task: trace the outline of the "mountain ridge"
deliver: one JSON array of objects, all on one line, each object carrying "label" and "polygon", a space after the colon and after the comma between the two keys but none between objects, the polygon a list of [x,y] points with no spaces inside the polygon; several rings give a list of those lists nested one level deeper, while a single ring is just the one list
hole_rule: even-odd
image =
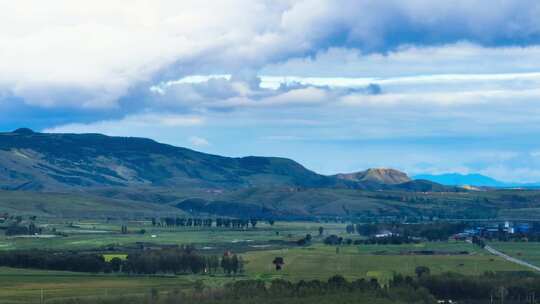
[{"label": "mountain ridge", "polygon": [[190,149],[163,144],[150,139],[133,137],[112,137],[99,134],[67,134],[39,133],[23,129],[19,129],[14,132],[0,133],[0,186],[13,189],[52,190],[67,188],[110,186],[140,186],[145,185],[162,186],[241,187],[255,186],[261,184],[272,185],[319,186],[333,185],[334,180],[309,170],[298,163],[284,158],[251,156],[239,158],[232,158],[202,153]]},{"label": "mountain ridge", "polygon": [[336,178],[346,180],[360,182],[366,182],[392,185],[405,183],[411,181],[407,174],[398,170],[389,168],[369,168],[369,169],[362,171],[351,173],[342,173],[334,175]]},{"label": "mountain ridge", "polygon": [[488,176],[477,173],[464,174],[456,173],[446,173],[442,174],[422,174],[413,176],[416,179],[423,179],[438,183],[443,185],[452,186],[469,186],[482,187],[505,188],[517,188],[521,187],[526,188],[536,188],[540,187],[540,183],[520,183],[506,182],[498,180]]},{"label": "mountain ridge", "polygon": [[447,191],[444,187],[434,183],[428,185],[426,181],[421,182],[412,180],[404,173],[394,169],[374,168],[354,173],[328,176],[319,174],[306,168],[296,161],[287,158],[251,156],[235,158],[209,154],[157,142],[151,139],[135,137],[116,137],[92,133],[84,134],[62,133],[39,133],[26,128],[21,128],[11,132],[0,133],[0,189],[8,190],[55,191],[83,191],[96,188],[125,187],[157,187],[175,189],[201,188],[206,189],[238,189],[256,187],[266,187],[339,188],[344,189],[377,190],[402,190],[433,189],[433,191]]}]

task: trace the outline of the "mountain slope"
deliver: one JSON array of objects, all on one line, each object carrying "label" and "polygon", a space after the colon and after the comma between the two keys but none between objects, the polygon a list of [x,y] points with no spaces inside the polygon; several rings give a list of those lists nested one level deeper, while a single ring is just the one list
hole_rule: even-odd
[{"label": "mountain slope", "polygon": [[111,217],[130,218],[165,215],[181,215],[183,212],[177,208],[163,204],[155,204],[138,201],[128,200],[122,200],[80,193],[50,193],[19,191],[4,191],[0,190],[0,213],[4,213],[20,215],[30,215],[42,217],[51,217],[104,218]]},{"label": "mountain slope", "polygon": [[390,185],[394,185],[404,183],[412,181],[411,180],[406,173],[393,169],[379,168],[371,168],[364,171],[354,173],[342,174],[338,174],[334,176],[339,179],[357,182],[366,183],[372,183]]},{"label": "mountain slope", "polygon": [[317,174],[289,159],[269,157],[254,157],[232,158],[211,155],[155,142],[149,139],[139,138],[111,137],[98,134],[57,134],[35,133],[28,129],[19,129],[13,132],[0,133],[0,188],[14,190],[49,190],[106,187],[146,186],[224,188],[247,187],[262,185],[267,186],[283,186],[322,187],[335,185],[336,181],[331,178]]},{"label": "mountain slope", "polygon": [[534,184],[529,184],[509,183],[503,182],[481,174],[469,174],[449,173],[436,175],[424,174],[415,176],[415,178],[420,179],[430,180],[430,181],[444,185],[465,185],[481,187],[495,187],[499,188],[512,187],[534,187],[538,185]]}]

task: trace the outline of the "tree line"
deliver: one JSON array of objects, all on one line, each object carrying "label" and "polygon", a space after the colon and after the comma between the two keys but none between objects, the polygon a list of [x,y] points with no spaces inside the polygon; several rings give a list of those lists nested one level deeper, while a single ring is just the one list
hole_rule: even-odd
[{"label": "tree line", "polygon": [[79,272],[104,273],[151,274],[209,274],[221,272],[230,275],[242,274],[244,267],[244,263],[241,257],[234,254],[226,253],[222,257],[214,256],[199,255],[189,245],[178,248],[155,250],[149,250],[131,253],[124,260],[116,257],[107,262],[102,254],[94,253],[64,252],[56,252],[35,250],[31,251],[10,251],[0,252],[0,266],[19,268],[28,268]]},{"label": "tree line", "polygon": [[[376,279],[361,279],[353,281],[348,281],[343,276],[336,275],[327,280],[314,280],[294,282],[282,279],[276,279],[270,282],[259,280],[239,280],[226,284],[222,287],[214,287],[206,286],[200,281],[195,283],[191,291],[181,290],[175,290],[168,292],[160,292],[154,289],[150,291],[149,295],[129,297],[117,297],[108,299],[103,299],[98,303],[107,304],[137,304],[141,303],[168,304],[193,303],[206,304],[280,304],[284,303],[293,304],[308,304],[312,303],[325,304],[341,304],[366,303],[389,304],[411,303],[426,304],[435,303],[435,299],[424,289],[404,288],[399,287],[391,289],[383,288]],[[76,303],[92,303],[81,300]]]},{"label": "tree line", "polygon": [[[215,219],[209,218],[201,219],[203,218],[187,218],[169,217],[164,218],[151,218],[152,226],[157,227],[208,227],[240,229],[255,228],[260,220],[254,218],[248,219],[242,219],[220,218]],[[275,224],[272,219],[267,222],[271,225]]]},{"label": "tree line", "polygon": [[[415,269],[415,276],[407,276],[396,273],[385,285],[373,278],[349,281],[339,274],[326,280],[302,280],[294,282],[282,279],[276,279],[269,282],[257,279],[237,280],[228,283],[221,287],[213,285],[208,287],[201,281],[197,281],[187,290],[175,289],[167,292],[151,290],[149,295],[141,295],[130,297],[113,297],[106,299],[98,299],[101,304],[136,304],[140,303],[169,304],[183,303],[220,304],[238,303],[243,304],[279,304],[283,303],[302,304],[314,303],[323,304],[340,304],[373,303],[383,304],[408,303],[428,304],[443,303],[493,303],[522,304],[537,303],[537,298],[540,293],[540,276],[529,272],[503,272],[497,273],[489,272],[476,276],[468,276],[451,273],[431,274],[428,267],[420,266]],[[96,299],[72,301],[68,303],[97,303]]]},{"label": "tree line", "polygon": [[357,224],[350,224],[346,226],[346,232],[350,234],[356,233],[368,237],[372,237],[382,231],[389,231],[396,235],[400,235],[406,237],[414,237],[426,239],[429,241],[446,241],[450,237],[469,227],[466,223],[458,222],[460,223],[442,222],[434,222],[432,223],[418,223],[414,224],[392,223]]},{"label": "tree line", "polygon": [[42,233],[42,229],[41,227],[37,227],[33,222],[31,222],[27,225],[22,225],[18,223],[13,223],[6,228],[5,234],[6,236],[23,235],[31,235],[40,234]]},{"label": "tree line", "polygon": [[371,237],[367,239],[359,239],[353,240],[349,238],[345,238],[335,235],[329,235],[323,239],[324,244],[333,246],[342,245],[371,245],[375,244],[382,245],[396,245],[407,244],[418,243],[421,242],[417,239],[408,236],[396,235],[392,235],[377,237]]}]

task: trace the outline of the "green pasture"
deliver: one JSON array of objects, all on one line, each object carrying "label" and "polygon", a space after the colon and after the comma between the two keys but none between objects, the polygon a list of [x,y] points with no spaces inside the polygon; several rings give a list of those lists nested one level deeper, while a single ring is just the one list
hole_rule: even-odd
[{"label": "green pasture", "polygon": [[148,294],[151,289],[164,290],[183,289],[190,288],[194,281],[194,277],[156,277],[107,275],[99,274],[87,274],[67,272],[30,270],[24,269],[0,268],[0,303],[40,303],[41,293],[43,289],[45,302],[57,299],[78,297],[78,298],[112,296],[119,295],[125,296],[132,295]]},{"label": "green pasture", "polygon": [[[267,280],[282,278],[293,280],[327,279],[338,273],[350,279],[374,277],[385,283],[395,272],[413,276],[416,266],[428,266],[432,273],[456,272],[468,275],[476,275],[488,271],[521,271],[527,269],[488,254],[485,250],[465,242],[437,242],[397,245],[353,245],[336,247],[323,245],[322,240],[326,235],[337,234],[348,238],[359,239],[359,235],[346,235],[344,223],[288,222],[277,222],[272,226],[265,222],[259,222],[256,228],[241,231],[223,228],[180,228],[154,227],[149,220],[133,221],[110,221],[67,219],[51,219],[38,224],[49,231],[53,229],[66,235],[49,238],[37,238],[31,237],[17,238],[0,235],[0,250],[30,249],[44,249],[59,250],[102,249],[109,245],[122,246],[142,242],[161,244],[194,244],[204,252],[203,248],[216,248],[210,254],[222,254],[225,249],[241,254],[245,262],[245,273],[237,278],[227,277],[223,275],[138,276],[95,274],[4,268],[0,268],[0,303],[39,303],[43,288],[45,303],[58,299],[77,297],[103,297],[108,296],[149,294],[151,289],[164,290],[190,290],[196,280],[203,280],[207,286],[220,285],[233,279],[256,278]],[[540,245],[531,243],[495,243],[494,247],[532,262],[539,261]],[[291,243],[303,237],[309,232],[313,237],[313,246],[299,247]],[[276,271],[272,262],[276,256],[284,257],[285,265],[282,271]],[[106,253],[103,258],[110,260],[115,257],[126,258],[125,251]],[[121,225],[128,225],[129,234],[120,234]],[[283,243],[278,247],[264,247],[276,240]],[[435,251],[435,255],[418,255],[419,251]],[[318,236],[319,226],[324,226],[324,236]],[[137,233],[142,229],[146,230],[144,234]]]},{"label": "green pasture", "polygon": [[[281,278],[293,280],[318,278],[323,279],[336,274],[340,274],[348,278],[364,278],[373,276],[384,281],[391,277],[395,272],[413,276],[416,266],[428,266],[433,273],[455,272],[467,275],[477,275],[489,271],[517,271],[526,269],[497,257],[486,254],[466,243],[431,243],[427,244],[408,245],[368,246],[340,246],[339,251],[333,246],[316,245],[311,247],[283,249],[284,250],[250,252],[244,255],[246,262],[246,269],[249,276],[266,279]],[[441,250],[458,252],[467,249],[470,253],[466,255],[449,254],[443,255],[411,255],[398,253],[418,248],[425,250]],[[283,270],[277,272],[272,263],[273,259],[278,256],[284,258],[285,262]]]},{"label": "green pasture", "polygon": [[498,250],[507,254],[511,256],[528,262],[536,266],[540,266],[540,242],[491,242],[489,245]]},{"label": "green pasture", "polygon": [[[227,277],[222,274],[215,276],[204,275],[198,276],[191,275],[169,276],[139,276],[92,274],[5,268],[0,268],[0,303],[39,303],[40,293],[43,288],[46,300],[75,297],[99,297],[119,295],[149,294],[151,289],[164,290],[189,290],[195,281],[203,280],[206,286],[220,285],[233,279],[257,278],[267,280],[282,278],[293,280],[327,279],[336,274],[341,274],[350,279],[374,277],[385,283],[395,272],[413,276],[416,266],[428,266],[433,273],[456,272],[468,275],[476,275],[488,271],[521,271],[526,269],[491,255],[479,248],[465,242],[438,242],[420,244],[398,245],[340,246],[338,253],[335,246],[328,246],[318,243],[308,247],[292,247],[280,250],[268,250],[252,251],[242,254],[245,262],[245,274],[236,278]],[[443,255],[412,255],[404,253],[418,250],[431,250],[448,253]],[[278,256],[284,257],[285,261],[284,270],[277,272],[271,262]],[[466,255],[457,255],[461,251],[468,251]]]},{"label": "green pasture", "polygon": [[[0,234],[0,250],[31,249],[49,249],[53,250],[72,249],[95,249],[110,245],[121,246],[131,245],[140,242],[163,244],[198,244],[202,246],[219,244],[226,249],[227,245],[233,246],[238,243],[263,243],[271,240],[290,241],[295,241],[310,233],[317,239],[319,226],[324,227],[325,235],[332,234],[338,234],[345,235],[345,224],[328,223],[286,222],[278,222],[271,226],[264,222],[259,223],[255,229],[249,228],[245,230],[235,230],[224,228],[211,228],[153,227],[150,222],[141,221],[115,223],[88,221],[89,222],[51,223],[40,224],[51,229],[56,227],[56,231],[66,233],[67,236],[58,236],[50,238],[40,237],[7,237]],[[129,234],[120,234],[120,226],[127,223]],[[144,234],[138,233],[142,229],[146,230]]]}]

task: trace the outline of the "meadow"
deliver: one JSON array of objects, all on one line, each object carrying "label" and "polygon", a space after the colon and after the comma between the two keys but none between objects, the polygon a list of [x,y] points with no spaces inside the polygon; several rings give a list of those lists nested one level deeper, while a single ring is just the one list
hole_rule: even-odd
[{"label": "meadow", "polygon": [[[302,279],[318,279],[325,280],[335,274],[340,274],[350,279],[361,278],[376,278],[384,284],[395,272],[413,276],[416,266],[428,266],[433,273],[454,272],[470,275],[479,275],[487,271],[521,271],[525,269],[488,254],[468,243],[446,243],[442,242],[406,245],[341,246],[338,253],[336,247],[317,244],[307,247],[294,247],[278,250],[249,251],[241,255],[245,261],[245,273],[237,277],[228,277],[222,274],[211,276],[207,275],[153,276],[132,276],[112,274],[84,274],[80,273],[6,268],[0,268],[0,303],[39,303],[42,288],[47,300],[75,297],[89,298],[122,295],[149,295],[152,289],[166,291],[177,289],[189,291],[199,279],[207,286],[220,285],[235,279],[255,278],[269,281],[273,279],[280,278],[296,281]],[[405,255],[401,253],[419,248],[423,250],[444,250],[448,252],[470,251],[469,255]],[[282,256],[286,262],[282,271],[275,271],[272,261],[276,256]]]},{"label": "meadow", "polygon": [[[323,279],[335,274],[340,274],[349,279],[373,277],[384,283],[395,273],[400,273],[406,275],[414,275],[417,266],[428,266],[433,274],[448,272],[455,272],[470,275],[479,275],[487,271],[515,271],[526,270],[520,266],[509,263],[501,259],[487,254],[472,245],[464,243],[444,243],[426,243],[411,245],[391,245],[343,246],[338,249],[332,246],[318,245],[301,248],[294,248],[272,251],[250,252],[245,254],[247,274],[254,277],[263,279],[282,278],[292,280],[319,278]],[[444,250],[449,254],[437,255],[423,255],[405,254],[411,250]],[[275,256],[283,257],[285,262],[283,270],[276,272],[271,262]],[[466,249],[470,254],[456,254]]]},{"label": "meadow", "polygon": [[[103,297],[119,295],[133,295],[150,294],[151,290],[189,290],[200,281],[207,286],[219,286],[231,280],[253,278],[269,281],[276,278],[292,280],[326,279],[338,273],[349,279],[362,278],[376,278],[383,284],[396,273],[414,275],[416,266],[428,266],[432,273],[456,272],[468,275],[479,275],[487,271],[522,271],[527,269],[490,255],[481,248],[468,243],[455,241],[397,245],[353,245],[329,246],[321,243],[325,235],[338,234],[344,237],[362,238],[358,235],[346,234],[344,223],[288,222],[276,222],[273,226],[261,221],[255,229],[240,230],[220,229],[206,229],[153,227],[149,221],[135,221],[127,223],[130,233],[120,234],[121,222],[63,220],[59,221],[52,220],[40,224],[52,227],[68,236],[49,238],[28,238],[0,237],[0,250],[22,249],[81,250],[104,249],[111,245],[128,246],[138,242],[149,242],[157,244],[193,244],[203,253],[222,254],[226,249],[240,254],[245,262],[245,272],[236,277],[228,277],[223,274],[203,275],[134,276],[114,274],[90,274],[67,272],[4,268],[0,268],[0,303],[39,303],[42,289],[46,301],[75,297]],[[294,242],[309,233],[314,236],[312,246],[297,246]],[[272,262],[275,257],[283,257],[285,262],[283,270],[276,271]],[[104,258],[125,257],[125,252],[106,252]],[[532,258],[539,248],[531,245],[529,254]],[[413,254],[420,251],[436,251],[434,255]],[[324,229],[324,236],[318,236],[318,229],[321,225]],[[147,230],[144,234],[137,233],[141,229]]]},{"label": "meadow", "polygon": [[489,245],[498,250],[513,257],[526,261],[534,265],[540,266],[540,242],[490,242]]},{"label": "meadow", "polygon": [[[57,250],[69,249],[74,250],[96,249],[111,246],[126,246],[141,242],[160,244],[175,244],[180,245],[193,244],[201,248],[211,249],[217,245],[221,248],[229,247],[238,249],[239,245],[245,245],[246,249],[265,248],[269,241],[277,241],[290,242],[295,241],[308,234],[317,235],[319,227],[323,227],[326,234],[345,234],[345,224],[335,223],[293,222],[278,222],[273,225],[263,222],[258,223],[256,229],[239,230],[223,228],[203,228],[153,227],[149,221],[113,222],[85,221],[59,221],[51,220],[39,224],[49,230],[54,228],[58,234],[63,232],[66,236],[46,237],[7,237],[0,235],[0,250],[26,250],[35,248]],[[125,234],[120,233],[123,224],[128,225],[129,233]],[[144,229],[144,234],[139,233]]]}]

